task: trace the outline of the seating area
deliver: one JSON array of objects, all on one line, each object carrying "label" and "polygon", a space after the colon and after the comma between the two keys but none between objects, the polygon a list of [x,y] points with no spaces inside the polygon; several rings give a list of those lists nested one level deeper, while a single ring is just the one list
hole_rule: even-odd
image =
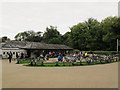
[{"label": "seating area", "polygon": [[76,61],[74,61],[74,57],[72,56],[65,56],[63,61],[58,61],[56,57],[56,60],[52,61],[53,60],[43,60],[36,58],[28,59],[24,60],[26,59],[19,59],[17,60],[17,64],[19,64],[24,61],[25,62],[27,63],[24,65],[29,66],[47,66],[45,67],[50,66],[82,66],[89,65],[104,64],[111,63],[120,61],[120,58],[118,57],[108,55],[110,56],[103,55],[105,56],[98,55],[94,56],[89,56],[89,55],[86,57],[82,57],[84,56],[79,57],[78,56]]}]

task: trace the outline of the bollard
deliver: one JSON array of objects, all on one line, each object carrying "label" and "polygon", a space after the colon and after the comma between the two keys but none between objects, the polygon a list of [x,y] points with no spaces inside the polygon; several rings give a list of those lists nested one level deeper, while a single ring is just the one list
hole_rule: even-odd
[{"label": "bollard", "polygon": [[82,65],[82,61],[80,59],[80,65]]},{"label": "bollard", "polygon": [[56,66],[58,66],[58,62],[56,62]]},{"label": "bollard", "polygon": [[33,66],[33,61],[31,61],[30,65]]},{"label": "bollard", "polygon": [[35,65],[36,67],[37,63],[35,60]]},{"label": "bollard", "polygon": [[110,58],[110,64],[112,62]]},{"label": "bollard", "polygon": [[65,63],[63,61],[63,66],[65,66]]},{"label": "bollard", "polygon": [[116,57],[116,61],[117,63],[117,59]]},{"label": "bollard", "polygon": [[45,57],[43,57],[43,60],[45,60]]},{"label": "bollard", "polygon": [[107,60],[104,61],[107,63]]},{"label": "bollard", "polygon": [[89,65],[89,61],[87,59],[86,63]]},{"label": "bollard", "polygon": [[41,62],[41,66],[43,66],[43,62]]},{"label": "bollard", "polygon": [[20,59],[17,59],[17,63],[20,64]]},{"label": "bollard", "polygon": [[108,63],[109,63],[108,59],[107,62]]},{"label": "bollard", "polygon": [[74,62],[72,62],[73,67],[74,66]]},{"label": "bollard", "polygon": [[103,60],[100,60],[100,64],[103,64],[102,61]]}]

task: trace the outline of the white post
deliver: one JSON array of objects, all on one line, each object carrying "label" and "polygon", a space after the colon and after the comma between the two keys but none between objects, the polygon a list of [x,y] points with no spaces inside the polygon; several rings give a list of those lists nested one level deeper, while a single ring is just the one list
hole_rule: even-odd
[{"label": "white post", "polygon": [[117,53],[118,51],[118,38],[117,40]]}]

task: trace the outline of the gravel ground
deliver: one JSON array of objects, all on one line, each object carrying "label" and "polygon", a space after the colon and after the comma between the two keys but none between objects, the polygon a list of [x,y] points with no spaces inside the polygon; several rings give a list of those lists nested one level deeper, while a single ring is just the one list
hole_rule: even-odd
[{"label": "gravel ground", "polygon": [[23,66],[20,64],[15,64],[16,61],[12,61],[12,63],[8,63],[8,60],[2,60],[2,88],[118,88],[118,63],[113,63],[101,65],[85,66],[64,67],[29,67]]}]

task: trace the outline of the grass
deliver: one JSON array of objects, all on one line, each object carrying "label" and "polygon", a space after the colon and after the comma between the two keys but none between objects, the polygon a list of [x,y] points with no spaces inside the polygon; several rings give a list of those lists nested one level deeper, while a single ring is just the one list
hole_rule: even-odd
[{"label": "grass", "polygon": [[[21,60],[20,63],[15,63],[18,64],[26,64],[31,62],[31,60],[29,59],[25,59],[27,60]],[[45,62],[45,60],[40,60],[40,62]]]},{"label": "grass", "polygon": [[[101,63],[99,62],[93,63],[89,63],[89,64],[85,62],[83,62],[82,65],[79,64],[81,63],[75,63],[73,66],[72,63],[68,63],[62,64],[64,63],[58,63],[58,66],[56,66],[56,63],[44,63],[43,66],[40,64],[36,64],[38,65],[33,66],[26,64],[28,65],[24,65],[24,66],[37,67],[66,67],[75,66],[82,66],[95,65],[100,65]],[[110,64],[103,61],[102,62],[102,64]],[[116,63],[114,62],[109,62],[112,63]],[[120,62],[120,61],[116,61],[119,62]]]},{"label": "grass", "polygon": [[[43,63],[43,65],[41,65],[41,62],[46,62],[46,60],[40,60],[38,64],[37,62],[37,65],[34,65],[32,66],[28,64],[32,61],[30,59],[26,59],[26,60],[19,61],[21,62],[19,64],[23,64],[25,66],[37,67],[62,67],[75,66],[82,66],[95,65],[101,64],[100,62],[94,62],[87,64],[89,63],[84,62],[83,61],[81,65],[80,62],[76,63],[74,63],[74,65],[71,64],[73,63],[63,63],[65,64],[61,63],[57,63],[59,64],[56,66],[56,63],[55,62],[51,63]],[[105,62],[105,61],[102,61],[102,64],[106,64],[110,64]],[[112,63],[117,62],[115,61],[113,62],[109,62]],[[116,61],[119,62],[120,62],[120,61]],[[15,63],[17,64],[19,63]]]}]

